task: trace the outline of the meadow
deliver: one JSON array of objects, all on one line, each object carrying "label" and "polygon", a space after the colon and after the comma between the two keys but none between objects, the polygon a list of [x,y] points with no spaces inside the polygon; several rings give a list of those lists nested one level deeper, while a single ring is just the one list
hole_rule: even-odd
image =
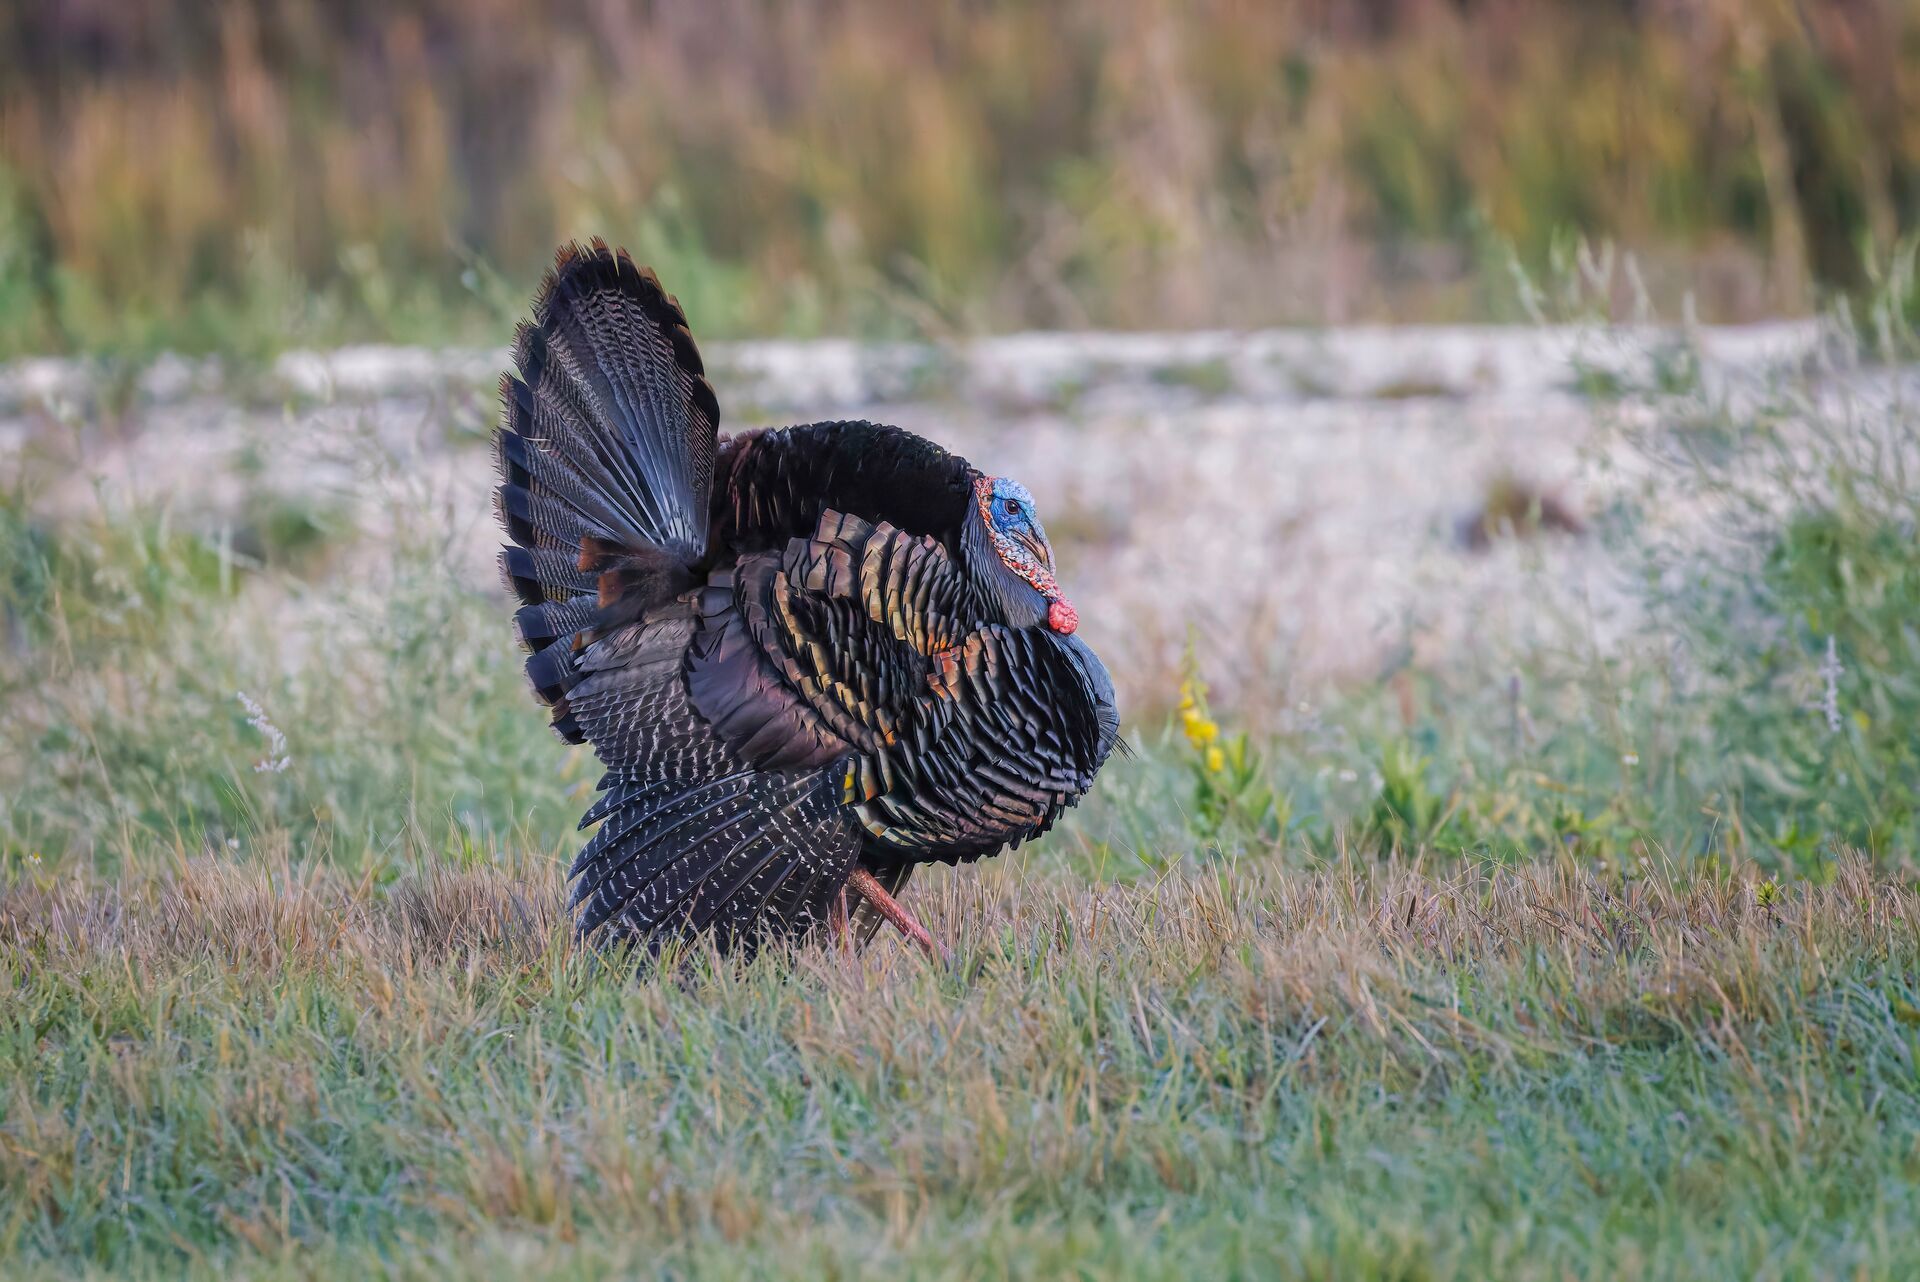
[{"label": "meadow", "polygon": [[889,942],[860,959],[814,947],[738,969],[701,956],[645,977],[568,943],[549,857],[427,864],[397,880],[265,855],[243,863],[196,856],[107,881],[13,888],[4,900],[8,1097],[0,1168],[8,1276],[805,1276],[1742,1277],[1902,1277],[1919,1268],[1920,906],[1910,886],[1851,863],[1829,883],[1758,897],[1749,879],[1653,874],[1623,882],[1574,865],[1432,870],[1366,858],[1303,872],[1266,858],[1132,882],[1091,882],[1015,859],[917,891],[916,911],[955,951],[947,969]]},{"label": "meadow", "polygon": [[[1920,1262],[1920,243],[1920,9],[1910,2],[995,0],[943,8],[864,1],[71,0],[0,7],[0,1277],[385,1277],[1914,1278]],[[1056,832],[999,860],[916,876],[905,898],[951,952],[933,964],[888,934],[857,955],[818,940],[737,964],[695,947],[643,966],[573,940],[561,905],[596,762],[553,741],[525,688],[494,571],[487,451],[505,340],[557,241],[599,233],[634,249],[687,304],[729,428],[834,416],[898,421],[1030,485],[1090,641],[1113,669],[1131,746]]]},{"label": "meadow", "polygon": [[[1528,296],[1572,325],[1551,386],[1483,386],[1500,350],[1439,334],[1468,382],[1431,363],[1334,386],[1169,345],[979,401],[987,350],[927,354],[873,410],[1012,460],[1040,496],[1090,636],[1115,666],[1137,759],[1112,763],[1087,804],[1045,841],[983,866],[916,878],[908,900],[953,952],[935,966],[888,937],[857,957],[819,943],[738,966],[696,951],[641,971],[569,939],[560,886],[594,763],[550,740],[523,689],[502,599],[486,574],[485,356],[445,360],[433,394],[354,396],[343,371],[302,391],[255,370],[8,383],[11,470],[0,520],[0,1258],[9,1277],[374,1275],[668,1276],[1905,1277],[1920,1269],[1920,752],[1920,565],[1910,285],[1828,317],[1786,361],[1730,362],[1742,334],[1606,325],[1606,283],[1577,279]],[[1555,487],[1500,464],[1540,453],[1553,422],[1572,471]],[[781,416],[777,378],[725,395],[733,422]],[[780,367],[783,349],[716,349],[722,365]],[[1074,476],[1143,496],[1122,519]],[[1278,515],[1264,534],[1233,485],[1252,483]],[[1380,561],[1432,567],[1434,577],[1365,578]],[[1329,612],[1356,594],[1388,600],[1377,617]],[[1203,611],[1206,596],[1252,599],[1246,614]],[[1429,511],[1405,495],[1456,487]],[[1272,479],[1304,468],[1304,496]]]}]

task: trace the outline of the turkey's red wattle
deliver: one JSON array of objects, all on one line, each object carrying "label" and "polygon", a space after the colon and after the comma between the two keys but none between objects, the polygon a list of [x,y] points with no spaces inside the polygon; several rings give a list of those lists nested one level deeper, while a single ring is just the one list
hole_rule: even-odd
[{"label": "turkey's red wattle", "polygon": [[1059,598],[1050,603],[1047,616],[1048,626],[1053,630],[1064,635],[1073,633],[1078,627],[1078,614],[1069,602]]}]

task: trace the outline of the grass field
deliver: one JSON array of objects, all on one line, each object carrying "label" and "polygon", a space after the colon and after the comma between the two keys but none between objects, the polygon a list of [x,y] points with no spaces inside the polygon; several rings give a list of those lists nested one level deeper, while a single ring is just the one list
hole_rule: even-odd
[{"label": "grass field", "polygon": [[[1594,506],[1575,532],[1548,530],[1543,498],[1505,481],[1421,557],[1450,558],[1460,584],[1502,573],[1542,617],[1524,638],[1468,628],[1439,652],[1394,640],[1374,675],[1278,679],[1280,636],[1231,627],[1161,667],[1123,633],[1155,600],[1119,572],[1146,535],[1079,503],[1057,524],[1066,581],[1088,583],[1089,634],[1108,628],[1138,759],[1116,763],[1064,828],[1016,856],[915,880],[908,898],[954,953],[937,968],[888,938],[858,958],[817,946],[739,967],[696,954],[642,974],[569,942],[559,888],[593,762],[552,742],[523,689],[500,598],[461,568],[487,537],[482,503],[436,499],[430,476],[485,472],[470,398],[401,408],[444,452],[411,443],[345,470],[370,505],[335,506],[314,465],[279,487],[274,441],[330,434],[356,447],[387,430],[376,408],[231,393],[187,404],[161,446],[221,483],[190,504],[122,501],[46,465],[75,439],[100,459],[160,429],[164,406],[48,403],[0,422],[24,441],[0,515],[0,1271],[7,1277],[121,1275],[682,1276],[1908,1277],[1920,1272],[1920,897],[1916,897],[1920,578],[1912,334],[1886,309],[1765,378],[1715,375],[1683,338],[1552,395],[1593,419]],[[1155,441],[1160,420],[1220,436],[1213,374],[1160,387],[1172,410],[1101,409],[1100,389],[1007,415],[1082,471]],[[1370,433],[1387,405],[1459,434],[1484,409],[1461,393],[1395,391],[1284,408],[1234,430],[1253,440],[1300,417]],[[1559,611],[1555,577],[1602,549],[1635,594],[1609,628]],[[1252,595],[1282,583],[1224,554],[1190,570]],[[1209,491],[1191,517],[1202,541],[1245,515]],[[231,457],[192,452],[244,419]],[[1326,566],[1338,586],[1375,551]],[[1373,501],[1322,484],[1319,503]]]},{"label": "grass field", "polygon": [[1767,900],[1741,881],[1650,876],[1621,885],[1567,866],[1435,873],[1362,864],[1288,873],[1266,860],[1111,886],[1013,864],[935,880],[916,903],[956,956],[939,970],[890,941],[861,959],[815,949],[737,969],[704,961],[640,979],[570,945],[554,907],[552,862],[423,871],[382,888],[332,869],[197,859],[120,880],[8,894],[0,966],[9,988],[0,1039],[10,1090],[0,1151],[0,1237],[13,1277],[79,1272],[578,1276],[661,1271],[687,1276],[1903,1277],[1920,1266],[1920,900],[1863,868]]}]

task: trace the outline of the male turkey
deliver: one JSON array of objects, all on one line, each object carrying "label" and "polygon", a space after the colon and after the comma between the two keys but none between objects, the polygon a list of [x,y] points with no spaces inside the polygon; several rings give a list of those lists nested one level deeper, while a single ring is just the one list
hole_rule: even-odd
[{"label": "male turkey", "polygon": [[863,422],[829,422],[718,437],[718,406],[681,309],[650,272],[598,242],[561,249],[514,347],[520,377],[503,377],[504,423],[497,435],[498,512],[512,543],[501,556],[532,683],[563,740],[591,743],[607,771],[580,827],[601,824],[571,867],[579,932],[647,945],[709,931],[724,949],[799,936],[828,922],[869,935],[882,915],[931,951],[928,935],[893,899],[917,863],[971,861],[1043,832],[1084,793],[1118,739],[1113,687],[1054,579],[1052,553],[1028,492],[903,429]]}]

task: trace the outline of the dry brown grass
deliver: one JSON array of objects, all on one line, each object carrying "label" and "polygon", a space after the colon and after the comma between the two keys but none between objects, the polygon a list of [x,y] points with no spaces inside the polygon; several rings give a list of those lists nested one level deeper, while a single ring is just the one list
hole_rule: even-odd
[{"label": "dry brown grass", "polygon": [[565,946],[561,900],[555,883],[489,868],[470,872],[436,867],[388,889],[374,889],[372,868],[356,878],[324,864],[290,865],[283,860],[244,864],[198,857],[159,872],[143,871],[112,880],[77,877],[14,886],[0,895],[0,929],[11,955],[46,965],[86,966],[116,956],[150,974],[209,963],[256,974],[335,971],[343,967],[413,968],[485,956],[488,967],[523,965],[553,945]]},{"label": "dry brown grass", "polygon": [[[1677,1261],[1748,1277],[1773,1251],[1806,1264],[1836,1251],[1874,1274],[1908,1254],[1911,1200],[1888,1193],[1920,1162],[1919,1013],[1920,901],[1911,886],[1852,862],[1828,885],[1779,890],[1752,877],[1604,879],[1569,865],[1484,871],[1353,864],[1301,873],[1260,861],[1134,884],[1095,885],[1006,864],[924,878],[909,895],[955,959],[939,968],[890,938],[858,957],[820,946],[740,967],[699,955],[637,975],[569,941],[552,866],[421,871],[385,887],[326,868],[197,860],[113,879],[63,876],[0,894],[0,1064],[16,1084],[0,1101],[0,1255],[57,1274],[61,1258],[132,1271],[270,1274],[361,1269],[550,1274],[663,1268],[739,1276],[901,1269],[924,1275],[1243,1272],[1402,1277],[1407,1260],[1451,1260],[1431,1276],[1552,1277]],[[1714,1213],[1732,1206],[1762,1229],[1750,1238],[1715,1233]]]},{"label": "dry brown grass", "polygon": [[[1548,964],[1568,981],[1553,1006],[1560,1019],[1599,1030],[1624,1013],[1687,1019],[1712,1006],[1728,1026],[1779,1017],[1788,1003],[1831,978],[1828,960],[1909,955],[1920,941],[1920,901],[1911,886],[1860,862],[1846,863],[1831,884],[1779,887],[1755,877],[1607,877],[1573,864],[1488,869],[1353,865],[1303,873],[1252,862],[1150,882],[1093,884],[1051,876],[1031,880],[1009,867],[924,874],[912,893],[915,909],[955,951],[957,976],[978,981],[1010,938],[1037,952],[1056,981],[1122,960],[1133,984],[1195,971],[1216,973],[1260,1020],[1344,1018],[1385,1039],[1424,1047],[1429,1023],[1479,1047],[1511,1048],[1460,1015],[1423,1009],[1418,997],[1463,968],[1487,978]],[[72,982],[101,967],[130,967],[147,982],[213,965],[252,982],[281,983],[291,976],[343,978],[388,992],[453,976],[507,976],[552,963],[595,965],[598,955],[570,939],[555,869],[430,869],[383,888],[326,866],[193,859],[164,871],[15,885],[0,895],[0,964]],[[886,937],[859,959],[829,947],[807,947],[777,961],[840,1000],[883,986],[925,983],[911,954]],[[850,1044],[892,1041],[886,1029],[843,1029]],[[890,1003],[857,1003],[875,1018]]]}]

